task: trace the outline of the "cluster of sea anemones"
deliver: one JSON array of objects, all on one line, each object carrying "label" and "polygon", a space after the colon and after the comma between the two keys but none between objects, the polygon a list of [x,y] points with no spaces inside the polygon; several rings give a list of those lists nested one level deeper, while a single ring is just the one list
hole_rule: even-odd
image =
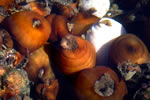
[{"label": "cluster of sea anemones", "polygon": [[[150,62],[149,47],[149,14],[145,14],[145,8],[149,6],[150,2],[144,2],[141,0],[119,0],[115,1],[109,0],[76,0],[68,2],[56,0],[1,0],[0,3],[0,98],[7,100],[11,99],[24,100],[46,100],[67,99],[72,100],[76,98],[79,100],[124,100],[129,99],[139,100],[136,98],[145,99],[149,99],[150,75],[149,60]],[[135,29],[127,28],[137,21],[143,21],[143,31],[139,31],[143,34],[142,36],[136,33],[138,29],[134,26]],[[67,88],[66,83],[70,85],[71,95],[74,94],[73,98],[66,97],[62,96]],[[136,3],[136,7],[118,6],[124,4],[133,5],[133,2]],[[141,13],[146,16],[140,16]]]}]

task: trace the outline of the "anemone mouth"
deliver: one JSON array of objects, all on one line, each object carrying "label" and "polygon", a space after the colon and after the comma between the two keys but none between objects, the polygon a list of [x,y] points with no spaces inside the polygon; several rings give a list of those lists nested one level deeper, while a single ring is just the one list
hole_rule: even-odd
[{"label": "anemone mouth", "polygon": [[101,78],[97,80],[94,85],[94,90],[98,95],[103,96],[110,96],[114,93],[114,89],[115,85],[114,80],[111,78],[109,73],[105,73],[100,77]]},{"label": "anemone mouth", "polygon": [[34,28],[42,26],[41,25],[41,21],[39,19],[33,18],[32,23],[32,27]]},{"label": "anemone mouth", "polygon": [[69,32],[72,32],[73,27],[74,29],[74,24],[73,23],[69,23],[68,21],[67,25],[67,29],[68,27]]},{"label": "anemone mouth", "polygon": [[72,51],[78,48],[78,44],[75,37],[72,35],[69,35],[65,36],[63,39],[62,37],[61,43],[62,44],[60,44],[63,49],[65,49],[72,50]]}]

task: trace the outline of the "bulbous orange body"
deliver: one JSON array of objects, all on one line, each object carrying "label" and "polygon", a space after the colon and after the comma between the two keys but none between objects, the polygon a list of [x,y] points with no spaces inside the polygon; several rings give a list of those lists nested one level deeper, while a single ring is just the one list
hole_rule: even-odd
[{"label": "bulbous orange body", "polygon": [[94,67],[96,62],[96,53],[95,49],[91,43],[86,40],[85,40],[80,37],[74,37],[75,40],[77,44],[77,48],[74,48],[74,50],[71,50],[64,48],[55,49],[53,57],[54,57],[55,63],[57,67],[59,67],[62,72],[67,75],[74,74],[84,69]]},{"label": "bulbous orange body", "polygon": [[55,76],[51,68],[50,62],[51,62],[49,57],[49,53],[46,51],[49,51],[49,44],[46,45],[40,48],[33,52],[32,53],[29,57],[29,61],[24,69],[27,71],[30,81],[31,80],[35,82],[37,82],[39,79],[43,81],[44,82],[51,79],[55,79]]},{"label": "bulbous orange body", "polygon": [[51,14],[46,17],[52,28],[52,31],[50,37],[49,36],[50,41],[55,42],[59,40],[63,37],[67,35],[68,33],[69,35],[69,31],[67,25],[67,20],[64,16],[54,15],[56,14]]},{"label": "bulbous orange body", "polygon": [[[38,84],[36,88],[36,92],[38,93],[39,97],[38,99],[41,98],[41,100],[44,100],[42,99],[47,100],[56,100],[56,98],[58,91],[59,87],[58,80],[51,80],[50,84]],[[41,89],[45,89],[44,92],[41,92]]]},{"label": "bulbous orange body", "polygon": [[5,10],[15,1],[13,0],[0,0],[0,7],[1,5],[4,9]]},{"label": "bulbous orange body", "polygon": [[42,16],[41,16],[34,12],[30,11],[21,11],[23,12],[18,12],[12,15],[5,20],[4,21],[3,25],[6,27],[11,34],[16,41],[24,48],[30,50],[28,51],[33,51],[39,48],[46,43],[51,32],[51,28],[47,20]]},{"label": "bulbous orange body", "polygon": [[92,25],[100,20],[99,18],[93,15],[92,15],[85,13],[79,12],[81,13],[79,13],[75,16],[73,18],[70,23],[73,24],[73,27],[71,31],[72,34],[80,36],[82,34],[86,34],[87,31]]},{"label": "bulbous orange body", "polygon": [[58,15],[64,16],[64,17],[68,19],[74,16],[77,12],[77,7],[76,9],[77,5],[77,2],[69,4],[70,5],[64,5],[60,3],[57,3],[57,2],[53,5],[55,10],[57,10],[54,12]]},{"label": "bulbous orange body", "polygon": [[110,48],[109,55],[109,59],[110,65],[115,66],[119,63],[121,63],[125,61],[131,61],[132,63],[141,64],[146,63],[150,60],[150,56],[148,51],[144,43],[136,36],[132,34],[124,34],[126,35],[122,35],[115,39],[111,45]]},{"label": "bulbous orange body", "polygon": [[[123,80],[121,80],[119,81],[117,74],[111,69],[105,66],[97,66],[93,68],[86,69],[80,72],[75,83],[75,88],[78,98],[78,100],[123,100],[123,98],[127,92],[127,89],[125,84]],[[114,82],[115,87],[112,95],[108,96],[102,96],[96,93],[94,89],[94,85],[96,81],[100,79],[102,75],[106,74],[105,73],[109,74],[112,79]]]}]

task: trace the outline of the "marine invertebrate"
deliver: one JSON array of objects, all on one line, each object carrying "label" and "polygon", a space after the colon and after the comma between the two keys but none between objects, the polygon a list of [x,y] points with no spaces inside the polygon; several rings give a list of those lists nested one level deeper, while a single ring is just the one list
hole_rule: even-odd
[{"label": "marine invertebrate", "polygon": [[[3,26],[8,29],[11,34],[14,38],[14,39],[19,45],[15,46],[19,48],[23,48],[27,49],[31,52],[35,50],[45,44],[48,39],[49,36],[51,32],[51,28],[48,22],[43,16],[39,15],[36,13],[32,11],[23,11],[15,13],[14,14],[10,16],[5,20],[4,21]],[[27,23],[24,23],[25,22]]]},{"label": "marine invertebrate", "polygon": [[119,63],[117,67],[123,78],[125,79],[128,90],[128,94],[127,97],[133,100],[148,100],[149,98],[149,89],[150,83],[149,85],[150,81],[150,62],[143,64],[135,64],[130,61],[124,61],[126,62]]},{"label": "marine invertebrate", "polygon": [[65,35],[69,34],[69,30],[67,26],[67,20],[64,16],[53,14],[51,14],[46,17],[46,18],[50,24],[52,29],[51,36],[50,34],[49,40],[52,42],[56,42],[61,40],[61,37],[62,39]]},{"label": "marine invertebrate", "polygon": [[71,35],[65,35],[67,36],[63,37],[60,43],[61,48],[53,48],[54,50],[52,52],[52,56],[56,65],[63,73],[67,75],[74,74],[84,69],[93,67],[95,66],[96,58],[96,53],[94,48],[92,44],[86,40],[81,38],[82,37],[79,37]]},{"label": "marine invertebrate", "polygon": [[108,0],[79,0],[79,7],[81,10],[82,12],[82,10],[86,12],[88,11],[92,13],[94,15],[100,18],[101,18],[106,14],[109,9],[110,5],[110,1]]},{"label": "marine invertebrate", "polygon": [[22,69],[26,64],[28,60],[26,59],[28,58],[24,57],[18,52],[14,49],[12,48],[8,48],[4,46],[2,50],[0,50],[0,88],[0,98],[7,100],[11,98],[16,98],[14,99],[23,98],[30,98],[29,96],[30,92],[30,88],[29,83],[30,83],[27,72],[26,71]]},{"label": "marine invertebrate", "polygon": [[48,83],[41,84],[43,83],[38,84],[36,88],[36,92],[39,94],[39,98],[41,98],[43,100],[56,100],[56,98],[58,91],[59,86],[58,81],[59,80],[50,80],[50,81],[49,85]]},{"label": "marine invertebrate", "polygon": [[[58,2],[55,2],[52,7],[52,11],[54,11],[54,13],[57,13],[55,14],[63,16],[68,19],[69,19],[76,15],[78,12],[77,7],[76,9],[77,5],[77,2],[68,4],[69,5],[64,5]],[[55,10],[53,10],[53,9],[54,9]]]},{"label": "marine invertebrate", "polygon": [[8,8],[11,4],[15,2],[15,0],[1,0],[0,2],[0,6],[4,8],[4,10],[8,9]]},{"label": "marine invertebrate", "polygon": [[119,63],[117,67],[121,74],[123,76],[126,81],[131,80],[135,74],[136,75],[137,73],[141,73],[142,71],[139,65],[131,63],[130,61],[124,61],[126,62]]},{"label": "marine invertebrate", "polygon": [[[20,67],[19,64],[21,63],[22,64],[21,67],[22,67],[25,65],[22,63],[21,62],[24,58],[21,54],[14,49],[8,48],[4,48],[6,49],[0,50],[0,65],[7,68],[8,67],[15,68],[19,68]],[[25,61],[24,63],[26,63]]]},{"label": "marine invertebrate", "polygon": [[89,68],[81,71],[78,76],[75,83],[75,89],[79,100],[123,100],[123,98],[127,92],[127,89],[125,84],[123,80],[121,79],[120,81],[117,75],[113,70],[108,67],[104,66],[97,66],[93,68]]},{"label": "marine invertebrate", "polygon": [[71,34],[79,36],[83,34],[86,34],[87,30],[94,24],[100,20],[101,19],[97,17],[88,13],[82,12],[78,12],[80,13],[76,13],[78,14],[72,18],[71,21],[68,22],[69,25],[70,23],[73,27],[70,29]]},{"label": "marine invertebrate", "polygon": [[114,39],[121,35],[126,33],[126,31],[122,24],[121,24],[115,20],[110,18],[103,18],[98,22],[92,25],[90,29],[88,30],[86,35],[86,39],[91,42],[94,46],[96,50],[96,64],[99,65],[108,65],[108,54],[110,45]]},{"label": "marine invertebrate", "polygon": [[31,53],[33,54],[29,55],[28,59],[28,63],[27,64],[24,68],[27,72],[29,76],[29,79],[35,83],[38,83],[39,80],[43,82],[47,82],[46,81],[51,79],[55,79],[55,76],[51,67],[51,60],[49,56],[50,56],[50,44],[47,44],[38,49]]},{"label": "marine invertebrate", "polygon": [[20,96],[23,98],[24,96],[28,96],[30,93],[30,89],[29,82],[31,81],[29,81],[27,73],[22,69],[10,68],[6,68],[6,71],[2,77],[1,75],[1,84],[2,82],[1,87],[3,88],[0,88],[0,97],[6,99],[10,99],[8,98]]},{"label": "marine invertebrate", "polygon": [[147,63],[150,59],[149,53],[146,46],[145,45],[138,37],[132,34],[126,34],[122,35],[115,39],[112,43],[110,47],[109,54],[109,64],[113,66],[115,66],[119,63],[121,63],[125,61],[130,61],[135,64],[140,64]]}]

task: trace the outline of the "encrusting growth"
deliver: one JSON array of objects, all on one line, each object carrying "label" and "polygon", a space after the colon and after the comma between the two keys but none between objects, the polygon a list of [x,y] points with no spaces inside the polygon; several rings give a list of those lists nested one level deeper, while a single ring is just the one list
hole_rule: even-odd
[{"label": "encrusting growth", "polygon": [[76,49],[77,47],[78,49],[78,45],[76,40],[74,36],[73,35],[69,35],[67,36],[63,38],[62,38],[61,42],[61,46],[62,48],[72,50],[72,51]]},{"label": "encrusting growth", "polygon": [[113,78],[111,78],[109,73],[103,73],[105,74],[101,76],[100,79],[95,82],[94,89],[97,94],[101,96],[111,96],[113,94],[114,90],[114,80],[111,79]]}]

